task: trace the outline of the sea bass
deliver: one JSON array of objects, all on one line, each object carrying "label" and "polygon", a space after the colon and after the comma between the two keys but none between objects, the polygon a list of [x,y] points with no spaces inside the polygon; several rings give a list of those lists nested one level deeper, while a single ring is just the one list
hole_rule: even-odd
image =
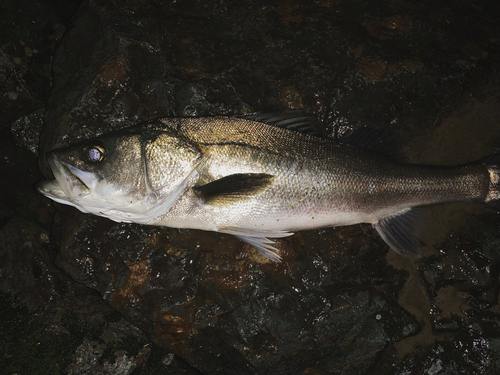
[{"label": "sea bass", "polygon": [[294,231],[331,226],[341,226],[370,222],[389,247],[401,254],[405,252],[418,253],[420,243],[413,237],[419,222],[419,206],[456,201],[483,202],[498,207],[500,195],[500,158],[495,156],[462,166],[444,167],[403,164],[353,144],[294,131],[289,128],[307,128],[307,116],[283,115],[258,115],[238,117],[160,118],[48,153],[47,159],[55,179],[40,182],[37,187],[40,192],[54,201],[76,207],[80,211],[106,217],[114,221],[221,232],[233,235],[253,246],[265,256],[275,261],[280,259],[271,239],[292,235]]}]

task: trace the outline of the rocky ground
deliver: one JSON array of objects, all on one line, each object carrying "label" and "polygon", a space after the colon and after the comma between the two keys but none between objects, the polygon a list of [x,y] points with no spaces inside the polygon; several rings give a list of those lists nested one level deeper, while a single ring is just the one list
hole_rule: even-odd
[{"label": "rocky ground", "polygon": [[0,2],[0,174],[0,373],[11,374],[363,374],[497,374],[500,370],[500,312],[498,292],[500,264],[500,217],[494,208],[462,203],[432,206],[422,233],[422,257],[395,255],[368,225],[301,232],[280,242],[283,263],[271,263],[239,240],[222,234],[114,223],[53,203],[35,192],[32,185],[49,173],[42,157],[46,151],[148,119],[163,116],[195,116],[302,109],[317,115],[323,136],[340,137],[364,126],[387,129],[388,136],[408,162],[443,165],[467,163],[496,152],[500,143],[499,59],[500,55],[500,6],[495,2],[385,0],[381,1],[172,1],[7,1]]}]

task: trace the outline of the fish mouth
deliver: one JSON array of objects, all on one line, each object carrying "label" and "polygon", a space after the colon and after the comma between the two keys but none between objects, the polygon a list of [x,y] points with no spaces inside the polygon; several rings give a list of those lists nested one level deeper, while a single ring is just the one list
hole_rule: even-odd
[{"label": "fish mouth", "polygon": [[90,194],[92,189],[97,181],[96,176],[92,173],[83,171],[69,164],[60,161],[55,153],[51,152],[47,156],[48,163],[55,178],[54,180],[45,180],[38,183],[36,189],[44,195],[58,202],[66,204],[77,201]]}]

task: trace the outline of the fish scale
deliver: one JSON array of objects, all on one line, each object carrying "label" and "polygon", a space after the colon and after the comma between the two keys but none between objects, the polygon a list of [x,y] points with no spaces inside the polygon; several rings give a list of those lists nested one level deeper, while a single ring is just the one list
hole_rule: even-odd
[{"label": "fish scale", "polygon": [[[387,244],[398,253],[419,252],[419,245],[414,236],[420,226],[423,206],[454,201],[484,202],[498,207],[500,176],[497,155],[467,165],[444,167],[403,164],[353,144],[356,137],[338,141],[290,130],[297,127],[309,134],[306,124],[308,116],[286,113],[240,117],[161,118],[49,153],[47,157],[55,180],[41,182],[37,187],[40,192],[55,201],[71,205],[82,211],[106,217],[116,221],[136,222],[143,224],[223,232],[234,235],[253,246],[271,260],[280,260],[271,239],[284,237],[305,229],[366,223],[371,223]],[[105,153],[95,162],[97,152]],[[92,152],[92,159],[85,152]]]}]

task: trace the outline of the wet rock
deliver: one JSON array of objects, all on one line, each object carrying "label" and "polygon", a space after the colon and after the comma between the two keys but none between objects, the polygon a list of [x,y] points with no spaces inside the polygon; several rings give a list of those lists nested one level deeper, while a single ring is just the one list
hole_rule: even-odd
[{"label": "wet rock", "polygon": [[51,87],[51,66],[54,49],[60,39],[65,28],[54,9],[43,2],[39,1],[27,2],[3,1],[0,7],[0,81],[2,95],[0,97],[0,128],[18,119],[44,107],[49,95]]},{"label": "wet rock", "polygon": [[0,317],[0,373],[52,374],[67,373],[103,373],[116,374],[173,372],[194,374],[187,365],[154,346],[144,334],[107,306],[96,292],[77,283],[55,266],[53,259],[58,250],[60,231],[54,230],[60,221],[56,218],[54,226],[54,207],[33,190],[33,184],[41,178],[36,158],[45,105],[51,85],[50,68],[54,49],[64,29],[57,16],[68,18],[77,5],[53,3],[55,9],[42,2],[7,2],[0,4],[0,77],[1,87],[0,182]]},{"label": "wet rock", "polygon": [[53,235],[50,231],[50,224],[55,211],[32,187],[31,183],[39,178],[36,160],[31,152],[15,144],[14,138],[4,130],[1,140],[0,173],[12,177],[1,185],[2,211],[0,234],[0,310],[2,318],[0,324],[0,373],[52,373],[85,374],[89,372],[99,374],[127,374],[152,371],[159,374],[168,371],[176,373],[196,374],[188,366],[153,345],[145,334],[109,307],[96,292],[77,283],[54,265],[53,258],[57,251]]},{"label": "wet rock", "polygon": [[430,296],[433,300],[433,318],[436,331],[457,331],[471,324],[471,317],[474,321],[486,311],[498,303],[498,296],[495,291],[498,285],[500,256],[498,252],[499,240],[496,235],[496,223],[498,219],[496,214],[490,214],[481,221],[471,224],[473,235],[459,233],[453,235],[448,243],[448,251],[442,251],[440,258],[430,260],[423,269],[424,277],[429,285]]},{"label": "wet rock", "polygon": [[[187,2],[172,4],[102,4],[91,1],[82,6],[54,61],[55,89],[47,108],[47,127],[41,140],[45,150],[160,115],[194,115],[238,113],[288,105],[309,107],[326,120],[325,133],[340,134],[362,124],[390,124],[424,132],[434,126],[443,106],[454,105],[475,89],[463,87],[465,80],[477,79],[476,87],[492,77],[475,69],[481,59],[491,58],[493,43],[481,51],[461,42],[432,45],[425,42],[439,34],[440,20],[419,15],[423,8],[388,9],[386,15],[376,11],[362,14],[356,30],[348,26],[350,12],[360,12],[356,5],[307,5],[268,7],[250,4],[240,7],[203,5]],[[273,265],[235,239],[215,234],[115,224],[73,213],[61,228],[62,244],[56,261],[74,278],[97,291],[114,308],[143,330],[156,344],[176,354],[203,373],[261,373],[272,372],[363,373],[375,368],[380,357],[379,368],[393,355],[397,343],[421,334],[430,349],[439,332],[459,332],[470,324],[469,309],[462,307],[463,292],[490,290],[476,298],[489,306],[495,303],[494,276],[488,274],[489,260],[471,250],[451,260],[445,272],[446,257],[425,259],[412,265],[411,282],[430,296],[431,311],[419,311],[418,320],[405,310],[406,299],[397,297],[409,283],[407,269],[394,269],[386,264],[384,255],[387,249],[367,226],[310,232],[281,242],[284,263]],[[448,9],[449,22],[457,25],[467,7]],[[427,370],[436,372],[447,363],[432,361],[430,355]],[[461,280],[463,289],[451,289],[453,280]],[[84,34],[88,42],[74,47]],[[444,30],[443,43],[452,33]],[[418,266],[423,272],[424,280],[418,278]],[[154,25],[155,33],[146,31]]]},{"label": "wet rock", "polygon": [[44,109],[38,109],[38,110],[26,116],[21,117],[11,123],[11,131],[16,141],[24,147],[32,152],[33,154],[38,155],[39,139],[43,124]]},{"label": "wet rock", "polygon": [[[0,81],[6,84],[1,107],[15,137],[2,138],[2,172],[11,178],[2,180],[1,235],[1,329],[0,371],[32,374],[35,368],[54,373],[190,373],[405,374],[496,374],[499,367],[498,252],[498,216],[480,211],[469,222],[455,213],[451,204],[429,220],[423,258],[396,258],[368,225],[304,232],[279,242],[284,263],[272,264],[239,240],[221,234],[120,224],[80,214],[71,208],[58,206],[55,215],[51,203],[31,191],[31,184],[38,178],[33,153],[39,129],[37,120],[48,96],[48,60],[35,61],[43,46],[54,48],[68,22],[54,20],[64,9],[38,11],[41,4],[33,3],[23,22],[39,14],[44,23],[43,29],[15,26],[8,38],[1,34]],[[360,126],[388,127],[413,161],[456,165],[487,155],[498,138],[498,72],[499,17],[494,5],[463,2],[419,3],[296,2],[277,4],[180,1],[163,3],[142,1],[104,2],[88,0],[79,7],[54,57],[53,86],[46,108],[40,150],[42,169],[44,151],[159,116],[229,114],[297,108],[315,112],[323,122],[321,132],[330,136],[347,134]]]},{"label": "wet rock", "polygon": [[153,345],[141,331],[103,303],[99,296],[89,294],[89,290],[82,286],[71,287],[64,298],[52,298],[49,305],[37,315],[22,307],[22,301],[0,292],[0,305],[3,317],[0,329],[2,335],[0,371],[6,373],[97,374],[167,373],[186,374],[198,373]]},{"label": "wet rock", "polygon": [[[157,345],[173,352],[204,373],[251,373],[268,371],[293,372],[313,366],[319,371],[365,371],[388,344],[413,334],[418,330],[418,324],[394,302],[390,292],[400,286],[404,275],[382,266],[374,274],[352,277],[356,264],[344,265],[345,274],[332,275],[336,260],[329,247],[311,255],[312,262],[305,262],[306,253],[298,263],[289,255],[286,264],[274,265],[254,253],[248,254],[239,241],[219,236],[218,255],[208,246],[197,240],[195,231],[182,231],[115,224],[105,225],[100,218],[87,217],[78,236],[93,240],[66,240],[57,261],[79,281],[99,291],[106,301],[149,335]],[[361,256],[368,256],[369,246],[364,242]],[[381,274],[392,274],[390,284]],[[71,256],[65,253],[71,249]]]}]

